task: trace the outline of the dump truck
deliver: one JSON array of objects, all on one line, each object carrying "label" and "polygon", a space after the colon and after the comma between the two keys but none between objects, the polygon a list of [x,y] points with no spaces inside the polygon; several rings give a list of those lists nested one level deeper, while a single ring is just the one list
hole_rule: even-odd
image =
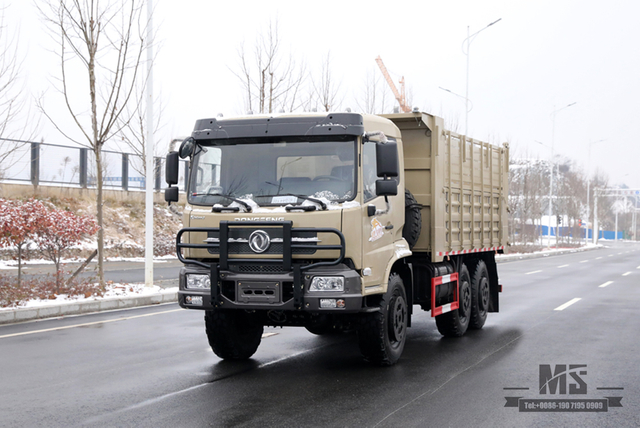
[{"label": "dump truck", "polygon": [[429,311],[441,335],[459,337],[469,329],[482,329],[489,312],[498,312],[501,290],[495,257],[507,247],[508,145],[499,147],[446,130],[443,119],[423,112],[375,115],[348,112],[268,115],[197,120],[192,135],[182,143],[178,151],[167,154],[165,199],[170,203],[179,200],[178,182],[180,158],[188,160],[183,228],[176,234],[177,256],[184,265],[179,274],[178,304],[183,308],[204,311],[205,331],[213,352],[222,359],[249,359],[258,349],[265,327],[298,326],[320,335],[354,332],[364,359],[382,367],[395,364],[402,355],[414,310]]}]

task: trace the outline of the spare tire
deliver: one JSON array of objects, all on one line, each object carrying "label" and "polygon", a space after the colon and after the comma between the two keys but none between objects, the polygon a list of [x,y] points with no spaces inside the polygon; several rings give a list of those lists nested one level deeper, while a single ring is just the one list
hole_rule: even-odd
[{"label": "spare tire", "polygon": [[417,242],[421,232],[422,221],[421,216],[421,206],[416,200],[409,190],[405,189],[405,222],[402,233],[404,238],[409,245],[410,249],[414,247]]}]

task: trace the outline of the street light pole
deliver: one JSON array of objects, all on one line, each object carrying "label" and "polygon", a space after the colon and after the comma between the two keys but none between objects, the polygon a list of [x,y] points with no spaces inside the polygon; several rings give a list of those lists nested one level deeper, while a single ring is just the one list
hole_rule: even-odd
[{"label": "street light pole", "polygon": [[145,164],[145,184],[146,182],[145,191],[145,286],[149,287],[153,286],[153,193],[154,174],[153,127],[153,57],[152,43],[153,29],[152,23],[153,9],[152,0],[147,0],[147,67],[146,108],[146,119]]},{"label": "street light pole", "polygon": [[606,139],[602,139],[597,141],[588,143],[588,153],[587,176],[587,212],[585,228],[585,245],[589,244],[588,243],[588,234],[589,226],[588,228],[590,217],[590,161],[591,145],[606,141]]},{"label": "street light pole", "polygon": [[[466,81],[465,104],[465,136],[468,135],[468,124],[469,102],[469,53],[470,45],[474,38],[481,32],[500,21],[503,18],[500,18],[481,29],[470,35],[470,28],[471,27],[467,26],[467,38],[463,42],[463,51],[467,57],[466,64]],[[464,45],[466,42],[466,52],[464,49]]]},{"label": "street light pole", "polygon": [[[556,114],[560,111],[572,106],[576,104],[576,102],[573,102],[559,109],[554,110],[551,114],[552,118],[552,136],[551,147],[552,161],[550,177],[549,202],[549,234],[551,231],[552,201],[553,189],[553,178],[554,174],[553,172],[554,168],[553,163],[554,152],[555,136],[555,122]],[[555,236],[556,234],[556,248],[558,240],[557,238],[558,232],[558,228],[556,224]],[[550,248],[551,236],[549,236],[548,245],[549,250]]]}]

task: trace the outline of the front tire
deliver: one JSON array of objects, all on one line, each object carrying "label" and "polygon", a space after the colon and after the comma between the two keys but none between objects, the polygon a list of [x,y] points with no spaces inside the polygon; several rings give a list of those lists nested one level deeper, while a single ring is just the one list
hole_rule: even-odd
[{"label": "front tire", "polygon": [[390,275],[387,291],[380,301],[380,311],[363,315],[363,319],[358,331],[359,346],[362,354],[367,361],[383,366],[390,366],[396,363],[402,354],[406,340],[409,313],[405,290],[402,280],[396,273]]},{"label": "front tire", "polygon": [[436,317],[436,323],[438,330],[443,336],[450,337],[460,337],[465,333],[469,325],[471,314],[471,305],[472,297],[470,276],[466,265],[462,264],[459,273],[459,308],[450,312],[440,315]]},{"label": "front tire", "polygon": [[251,357],[256,351],[260,344],[262,335],[264,330],[263,326],[255,321],[249,313],[238,310],[229,310],[216,309],[205,312],[205,328],[209,343],[214,353],[219,357],[223,359],[240,360],[245,360]]}]

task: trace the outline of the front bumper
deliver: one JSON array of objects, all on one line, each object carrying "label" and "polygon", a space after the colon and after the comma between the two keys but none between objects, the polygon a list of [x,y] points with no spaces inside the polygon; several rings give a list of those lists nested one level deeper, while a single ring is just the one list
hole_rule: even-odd
[{"label": "front bumper", "polygon": [[[186,284],[186,275],[191,274],[210,275],[210,270],[189,266],[182,269],[180,273],[178,300],[181,307],[191,309],[211,310],[215,308],[258,310],[297,310],[328,313],[354,313],[364,311],[361,281],[359,274],[345,265],[341,264],[330,268],[319,268],[307,271],[301,276],[301,298],[296,300],[294,272],[275,274],[249,274],[230,271],[219,271],[218,295],[212,298],[211,289],[187,289]],[[314,276],[344,276],[344,291],[308,291]],[[322,307],[321,302],[325,298],[336,302],[336,307]],[[199,304],[188,303],[189,301],[203,302]],[[203,299],[193,299],[194,295]]]},{"label": "front bumper", "polygon": [[[177,239],[177,253],[179,260],[185,264],[180,275],[179,305],[185,308],[210,310],[214,308],[232,308],[252,310],[263,310],[325,312],[355,312],[368,311],[363,306],[361,279],[357,272],[343,263],[345,252],[345,238],[339,230],[332,228],[315,228],[293,227],[293,221],[275,221],[271,222],[255,221],[221,221],[218,228],[185,228],[178,232]],[[236,244],[258,232],[274,242],[278,239],[282,244],[270,252],[271,258],[244,257],[247,251]],[[309,287],[314,276],[343,276],[344,280],[344,291],[310,291]],[[207,275],[210,281],[209,289],[187,289],[185,276],[189,274]],[[199,260],[183,257],[182,249],[206,250],[212,255],[218,255],[217,259]],[[209,237],[202,244],[182,241],[183,234],[200,233]],[[314,259],[295,259],[294,255],[316,256]],[[338,256],[334,258],[324,256],[337,252]]]}]

